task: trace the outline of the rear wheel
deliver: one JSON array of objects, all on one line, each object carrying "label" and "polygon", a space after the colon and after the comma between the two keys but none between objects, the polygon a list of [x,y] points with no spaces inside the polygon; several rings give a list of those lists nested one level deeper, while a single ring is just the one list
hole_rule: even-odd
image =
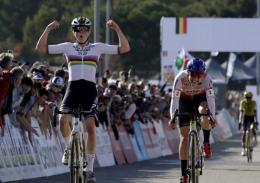
[{"label": "rear wheel", "polygon": [[75,133],[72,138],[71,146],[71,150],[70,167],[70,183],[79,183],[79,164],[78,166],[79,160],[79,144],[78,139]]}]

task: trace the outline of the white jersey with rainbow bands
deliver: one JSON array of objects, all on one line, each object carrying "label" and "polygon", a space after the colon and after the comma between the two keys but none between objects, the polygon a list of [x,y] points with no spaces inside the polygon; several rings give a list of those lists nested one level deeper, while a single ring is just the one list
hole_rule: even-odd
[{"label": "white jersey with rainbow bands", "polygon": [[96,83],[96,76],[97,64],[102,53],[103,54],[118,54],[118,46],[116,45],[111,45],[103,43],[90,43],[84,47],[83,48],[78,45],[78,43],[65,42],[60,44],[54,45],[48,45],[48,53],[51,54],[64,54],[68,65],[69,77],[69,81],[74,81],[82,79]]}]

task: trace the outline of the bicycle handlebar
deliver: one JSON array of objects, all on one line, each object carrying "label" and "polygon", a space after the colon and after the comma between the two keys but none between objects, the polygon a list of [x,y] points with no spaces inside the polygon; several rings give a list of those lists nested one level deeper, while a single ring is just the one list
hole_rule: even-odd
[{"label": "bicycle handlebar", "polygon": [[[90,110],[86,111],[82,111],[81,108],[73,110],[74,111],[62,111],[57,108],[55,111],[55,117],[58,114],[71,114],[75,116],[76,117],[82,118],[81,117],[81,115],[93,115],[95,119],[95,124],[97,128],[99,125],[99,120],[96,113],[97,109],[97,105],[95,104],[93,104]],[[55,125],[56,127],[56,124]]]},{"label": "bicycle handlebar", "polygon": [[188,112],[179,113],[179,111],[177,110],[175,110],[174,116],[172,120],[172,122],[175,122],[176,118],[177,117],[184,116],[193,117],[191,116],[196,117],[207,116],[211,119],[208,119],[212,122],[214,121],[213,118],[213,117],[209,110],[207,110],[207,113],[199,113],[198,111]]},{"label": "bicycle handlebar", "polygon": [[58,114],[71,114],[75,116],[83,115],[87,115],[92,114],[93,111],[92,110],[88,111],[72,110],[74,111],[62,111],[58,110],[57,113]]},{"label": "bicycle handlebar", "polygon": [[74,116],[87,115],[94,114],[96,112],[96,108],[97,108],[96,104],[93,104],[90,110],[86,111],[81,110],[81,108],[77,109],[75,109],[72,111],[62,111],[58,110],[57,113],[58,114],[73,114]]}]

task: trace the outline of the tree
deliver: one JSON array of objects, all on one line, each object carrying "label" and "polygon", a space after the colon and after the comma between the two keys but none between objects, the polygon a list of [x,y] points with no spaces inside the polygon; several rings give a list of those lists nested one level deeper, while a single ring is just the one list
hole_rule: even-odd
[{"label": "tree", "polygon": [[159,72],[160,64],[160,20],[162,16],[174,16],[174,14],[168,6],[162,2],[158,0],[145,0],[141,1],[131,0],[120,1],[114,2],[113,13],[113,17],[119,24],[125,33],[129,40],[131,48],[131,52],[125,56],[121,57],[124,69],[128,69],[132,65],[134,66],[136,71],[138,75],[142,77],[152,75]]}]

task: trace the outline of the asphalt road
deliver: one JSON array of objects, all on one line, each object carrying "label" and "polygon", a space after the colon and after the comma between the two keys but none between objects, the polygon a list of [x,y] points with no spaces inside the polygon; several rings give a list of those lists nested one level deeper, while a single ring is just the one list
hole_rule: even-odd
[{"label": "asphalt road", "polygon": [[[205,162],[205,167],[203,174],[200,178],[200,182],[211,183],[255,183],[260,182],[260,144],[254,148],[253,163],[247,163],[246,157],[242,157],[240,154],[241,149],[240,134],[221,142],[215,143],[213,146],[213,157]],[[124,165],[102,168],[98,168],[95,170],[98,183],[170,183],[178,183],[180,174],[179,161],[177,155],[174,155],[156,159]],[[56,175],[56,176],[10,182],[11,183],[69,183],[69,174]],[[258,140],[260,143],[260,137],[258,134]]]}]

